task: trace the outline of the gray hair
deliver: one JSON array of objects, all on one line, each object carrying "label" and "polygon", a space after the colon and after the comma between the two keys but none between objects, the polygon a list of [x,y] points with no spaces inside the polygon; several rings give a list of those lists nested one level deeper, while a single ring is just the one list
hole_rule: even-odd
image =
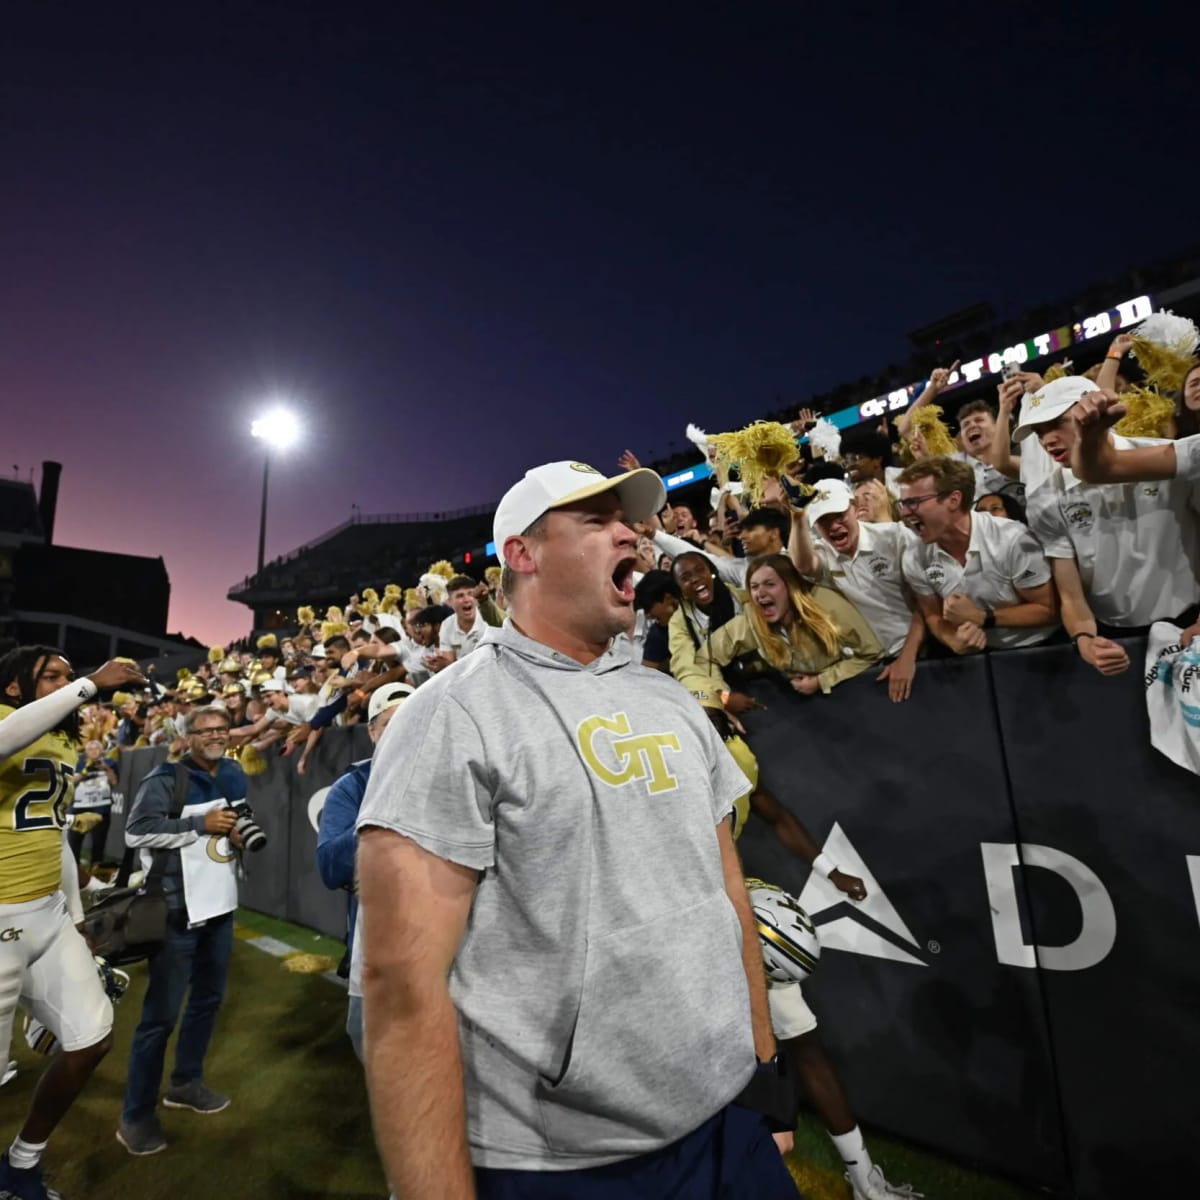
[{"label": "gray hair", "polygon": [[205,705],[191,710],[184,715],[181,722],[181,732],[186,736],[191,736],[195,733],[194,726],[197,719],[204,716],[219,716],[224,722],[227,728],[231,727],[231,721],[227,709],[218,705]]}]

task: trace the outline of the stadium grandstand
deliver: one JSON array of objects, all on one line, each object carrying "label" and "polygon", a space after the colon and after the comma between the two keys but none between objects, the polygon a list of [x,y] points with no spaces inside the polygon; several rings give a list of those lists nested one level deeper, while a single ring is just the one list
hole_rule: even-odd
[{"label": "stadium grandstand", "polygon": [[[1194,317],[1200,316],[1200,247],[1194,247],[1160,263],[1095,282],[1069,299],[1041,304],[1010,320],[996,320],[990,304],[982,303],[930,323],[908,335],[912,353],[908,359],[804,400],[778,400],[769,411],[754,411],[749,405],[732,425],[758,420],[791,422],[802,404],[840,427],[847,447],[886,418],[897,417],[913,402],[933,368],[957,360],[964,363],[963,379],[941,398],[950,419],[967,402],[982,399],[994,401],[1001,368],[1006,361],[1035,364],[1040,371],[1069,358],[1076,374],[1103,360],[1112,333],[1163,307]],[[354,514],[347,521],[267,564],[262,571],[231,586],[227,597],[252,609],[255,630],[283,629],[292,624],[297,605],[341,603],[347,595],[390,581],[411,582],[434,560],[445,559],[476,578],[497,559],[490,541],[493,504],[449,511],[400,514]],[[648,464],[663,477],[674,500],[704,506],[709,490],[707,466],[698,466],[696,448],[681,439],[662,458]]]}]

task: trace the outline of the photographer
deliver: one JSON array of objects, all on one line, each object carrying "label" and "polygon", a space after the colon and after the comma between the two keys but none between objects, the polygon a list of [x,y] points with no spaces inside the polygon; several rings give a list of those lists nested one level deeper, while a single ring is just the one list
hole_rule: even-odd
[{"label": "photographer", "polygon": [[166,941],[149,961],[149,978],[141,1019],[133,1038],[122,1117],[116,1137],[132,1155],[149,1155],[167,1148],[156,1110],[167,1042],[177,1021],[185,993],[189,994],[176,1049],[175,1064],[163,1105],[208,1114],[222,1111],[231,1101],[203,1083],[204,1060],[223,997],[233,941],[233,920],[238,898],[234,849],[243,849],[238,817],[231,804],[244,801],[247,785],[241,765],[224,755],[229,744],[229,715],[221,706],[202,706],[189,711],[182,725],[188,748],[182,761],[189,783],[187,796],[176,796],[177,764],[163,763],[146,777],[137,793],[126,830],[126,844],[165,858],[161,866],[163,890],[169,913]]}]

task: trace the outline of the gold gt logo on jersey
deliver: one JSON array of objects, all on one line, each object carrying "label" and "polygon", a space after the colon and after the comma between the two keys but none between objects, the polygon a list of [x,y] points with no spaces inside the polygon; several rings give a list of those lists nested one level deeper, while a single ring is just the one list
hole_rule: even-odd
[{"label": "gold gt logo on jersey", "polygon": [[625,713],[619,712],[610,717],[592,716],[581,722],[577,729],[576,737],[584,761],[595,776],[610,786],[620,787],[634,780],[646,780],[649,793],[656,794],[676,790],[679,780],[667,769],[666,752],[681,752],[678,736],[673,733],[632,734],[629,718]]},{"label": "gold gt logo on jersey", "polygon": [[24,928],[11,927],[4,930],[0,935],[0,942],[7,942],[19,940]]}]

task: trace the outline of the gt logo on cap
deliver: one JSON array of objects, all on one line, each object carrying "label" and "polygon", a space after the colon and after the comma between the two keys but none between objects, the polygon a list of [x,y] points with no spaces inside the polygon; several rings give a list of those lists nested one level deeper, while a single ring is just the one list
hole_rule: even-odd
[{"label": "gt logo on cap", "polygon": [[603,473],[590,465],[578,462],[572,462],[569,467],[575,471],[599,476]]}]

